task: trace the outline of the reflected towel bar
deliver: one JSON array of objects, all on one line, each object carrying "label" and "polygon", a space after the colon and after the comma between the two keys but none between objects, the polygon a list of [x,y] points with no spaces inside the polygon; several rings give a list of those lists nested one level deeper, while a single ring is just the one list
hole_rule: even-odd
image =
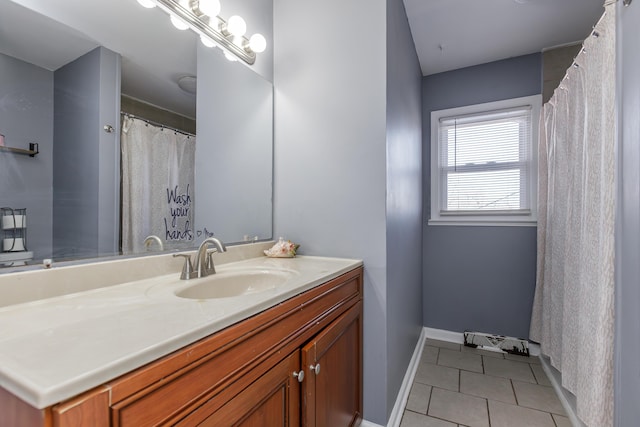
[{"label": "reflected towel bar", "polygon": [[29,143],[29,149],[23,149],[11,147],[4,146],[0,146],[0,152],[11,152],[11,153],[28,155],[31,157],[35,157],[39,152],[39,148],[38,143]]}]

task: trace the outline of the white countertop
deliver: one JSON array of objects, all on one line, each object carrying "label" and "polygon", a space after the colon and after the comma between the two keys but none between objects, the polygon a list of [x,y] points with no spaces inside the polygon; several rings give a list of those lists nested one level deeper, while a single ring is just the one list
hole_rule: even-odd
[{"label": "white countertop", "polygon": [[257,258],[215,266],[219,273],[240,269],[286,269],[292,273],[286,283],[274,289],[238,297],[201,300],[179,298],[173,293],[204,279],[178,280],[178,273],[0,308],[0,386],[16,395],[34,407],[43,408],[72,397],[135,369],[224,328],[362,265],[358,260],[302,256],[292,259]]}]

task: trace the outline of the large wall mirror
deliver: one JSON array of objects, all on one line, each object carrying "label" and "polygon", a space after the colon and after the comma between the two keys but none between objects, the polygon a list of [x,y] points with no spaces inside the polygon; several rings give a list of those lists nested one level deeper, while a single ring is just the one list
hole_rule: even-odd
[{"label": "large wall mirror", "polygon": [[239,14],[245,18],[249,32],[264,34],[268,46],[252,66],[228,60],[220,49],[204,47],[195,32],[175,30],[163,10],[142,8],[136,0],[13,0],[0,3],[0,180],[0,272],[13,271],[20,265],[36,265],[49,257],[53,262],[152,253],[162,250],[182,250],[194,248],[206,237],[213,235],[228,244],[272,238],[273,105],[272,0],[222,0],[221,17]]}]

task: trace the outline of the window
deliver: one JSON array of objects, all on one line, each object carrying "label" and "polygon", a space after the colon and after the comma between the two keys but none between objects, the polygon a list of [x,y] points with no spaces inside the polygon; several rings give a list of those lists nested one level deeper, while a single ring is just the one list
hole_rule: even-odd
[{"label": "window", "polygon": [[483,225],[536,225],[536,160],[538,125],[542,97],[534,96],[431,112],[431,215],[430,224]]}]

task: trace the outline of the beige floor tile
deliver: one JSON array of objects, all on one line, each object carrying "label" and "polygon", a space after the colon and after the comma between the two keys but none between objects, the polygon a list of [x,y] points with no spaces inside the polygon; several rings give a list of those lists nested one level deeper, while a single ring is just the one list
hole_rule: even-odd
[{"label": "beige floor tile", "polygon": [[513,381],[514,390],[515,392],[518,405],[531,408],[562,415],[566,414],[563,407],[553,388],[551,387],[527,383],[517,381]]},{"label": "beige floor tile", "polygon": [[482,358],[480,355],[451,350],[449,349],[440,349],[438,360],[438,365],[456,368],[481,373],[483,372],[482,363]]},{"label": "beige floor tile", "polygon": [[427,385],[416,382],[414,382],[407,401],[406,409],[417,413],[426,414],[427,412],[431,390],[432,387]]},{"label": "beige floor tile", "polygon": [[483,356],[484,372],[488,375],[513,379],[527,382],[536,383],[535,377],[534,377],[529,364],[507,360],[498,359],[490,357]]},{"label": "beige floor tile", "polygon": [[491,427],[555,427],[551,414],[535,410],[489,400],[489,414],[491,422]]},{"label": "beige floor tile", "polygon": [[487,409],[487,400],[461,393],[457,393],[437,388],[432,389],[432,395],[429,407],[428,415],[442,419],[472,427],[489,427],[489,423]]},{"label": "beige floor tile", "polygon": [[516,402],[511,383],[509,379],[474,373],[472,372],[460,371],[460,392],[463,393],[516,405]]},{"label": "beige floor tile", "polygon": [[419,414],[409,411],[405,411],[401,422],[400,427],[457,427],[456,424],[434,418]]},{"label": "beige floor tile", "polygon": [[552,386],[552,385],[549,379],[540,364],[530,364],[530,366],[536,379],[538,384],[546,386]]},{"label": "beige floor tile", "polygon": [[506,353],[505,354],[505,359],[510,360],[518,361],[526,363],[537,364],[541,364],[540,360],[538,356],[524,356]]},{"label": "beige floor tile", "polygon": [[459,390],[459,369],[430,364],[419,364],[414,381],[420,383],[455,391]]},{"label": "beige floor tile", "polygon": [[504,353],[500,351],[495,351],[487,350],[480,348],[475,348],[462,345],[461,347],[461,351],[467,353],[477,354],[484,355],[489,357],[493,357],[497,358],[504,359]]},{"label": "beige floor tile", "polygon": [[573,427],[571,421],[566,417],[559,415],[555,414],[551,414],[555,422],[557,427]]},{"label": "beige floor tile", "polygon": [[461,344],[446,341],[442,341],[428,338],[426,340],[426,345],[431,346],[442,348],[445,348],[455,350],[460,350]]},{"label": "beige floor tile", "polygon": [[427,345],[425,345],[421,356],[420,363],[433,363],[433,364],[437,363],[439,348]]}]

